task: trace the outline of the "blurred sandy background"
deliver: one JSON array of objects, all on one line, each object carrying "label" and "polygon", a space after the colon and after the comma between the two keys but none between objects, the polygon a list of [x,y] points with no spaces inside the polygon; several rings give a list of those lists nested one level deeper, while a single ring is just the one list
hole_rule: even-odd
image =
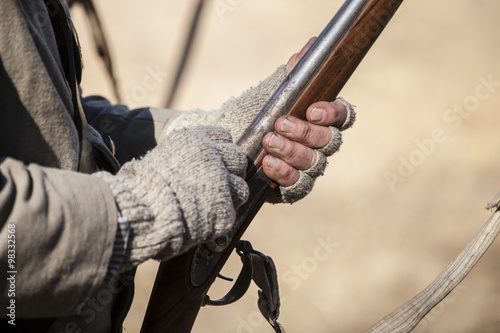
[{"label": "blurred sandy background", "polygon": [[[500,26],[500,2],[493,0],[407,0],[341,94],[357,106],[358,118],[356,125],[345,134],[341,152],[332,158],[326,173],[308,198],[292,206],[266,206],[259,214],[245,237],[253,242],[254,247],[272,256],[278,265],[283,301],[281,320],[288,332],[361,332],[421,290],[434,279],[475,234],[491,214],[483,208],[500,188],[500,138],[497,130],[500,123],[500,47],[498,33]],[[340,0],[252,0],[212,0],[207,7],[195,52],[176,105],[178,109],[215,108],[228,98],[259,82],[302,47],[309,37],[318,34],[342,4]],[[95,0],[111,44],[121,91],[130,106],[152,105],[161,107],[171,81],[194,1],[150,0]],[[500,265],[498,259],[500,243],[496,242],[465,281],[421,323],[415,332],[500,332]],[[253,285],[248,294],[237,304],[222,308],[202,309],[193,332],[273,332],[258,314],[256,289]],[[77,7],[73,12],[83,46],[85,67],[83,84],[84,94],[99,93],[111,98],[110,89],[101,64],[95,59],[86,19]],[[156,263],[143,264],[137,276],[136,300],[125,324],[126,332],[138,332],[156,270]],[[142,82],[151,70],[165,73],[154,89],[145,90]],[[237,274],[239,264],[235,258],[224,272],[232,277]],[[220,281],[210,294],[221,297],[228,284]],[[386,175],[402,173],[397,183],[389,183]],[[415,162],[414,168],[402,170],[402,160]],[[216,5],[230,6],[226,12],[217,12]],[[330,253],[318,247],[330,242]],[[460,105],[465,111],[462,115],[454,111]]]}]

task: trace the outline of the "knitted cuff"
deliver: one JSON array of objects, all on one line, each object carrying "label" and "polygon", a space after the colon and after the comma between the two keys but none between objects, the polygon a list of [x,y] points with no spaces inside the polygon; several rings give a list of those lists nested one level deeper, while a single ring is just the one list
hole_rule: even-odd
[{"label": "knitted cuff", "polygon": [[277,187],[268,197],[266,201],[273,204],[282,203],[293,203],[305,197],[312,190],[315,180],[304,171],[299,171],[300,176],[298,181],[294,184],[290,186],[286,187]]},{"label": "knitted cuff", "polygon": [[328,144],[321,148],[315,150],[317,155],[316,163],[310,168],[306,170],[300,171],[299,179],[294,185],[287,187],[279,187],[268,197],[267,202],[274,203],[293,203],[305,197],[312,189],[316,178],[322,175],[327,165],[327,160],[326,158],[338,151],[342,143],[342,131],[352,126],[355,120],[356,116],[353,106],[342,98],[338,98],[337,101],[341,102],[347,109],[347,115],[346,120],[340,129],[332,126],[329,127],[332,133],[332,137]]},{"label": "knitted cuff", "polygon": [[327,160],[325,155],[319,151],[317,149],[315,152],[317,157],[314,165],[308,169],[301,171],[313,178],[316,178],[323,175],[327,164]]},{"label": "knitted cuff", "polygon": [[[175,218],[175,208],[165,204],[164,210],[159,216],[155,216],[149,205],[155,205],[147,198],[163,198],[163,202],[170,200],[175,200],[172,194],[165,189],[163,180],[156,179],[159,175],[154,176],[155,171],[150,169],[146,170],[141,170],[134,164],[134,172],[142,173],[148,172],[152,180],[146,184],[121,175],[115,176],[105,172],[99,172],[95,175],[105,180],[109,185],[118,206],[123,216],[129,221],[130,227],[123,260],[118,272],[125,272],[135,267],[148,259],[163,256],[171,256],[181,252],[184,241],[183,236],[185,229],[180,218]],[[139,195],[147,193],[146,199],[138,197],[135,193]]]},{"label": "knitted cuff", "polygon": [[339,97],[335,100],[340,102],[346,107],[347,111],[347,115],[346,120],[344,123],[340,128],[341,132],[351,127],[354,123],[356,119],[356,114],[354,108],[355,106],[351,104],[347,101],[341,97]]},{"label": "knitted cuff", "polygon": [[339,150],[340,147],[342,143],[342,135],[339,129],[335,128],[337,127],[330,126],[329,128],[332,132],[332,137],[328,144],[322,148],[315,150],[317,151],[328,157],[332,155]]},{"label": "knitted cuff", "polygon": [[118,222],[116,235],[114,244],[113,253],[110,262],[108,266],[107,277],[111,277],[119,270],[122,265],[123,259],[125,255],[126,247],[128,241],[128,237],[130,230],[130,222],[126,219],[117,207],[117,222]]}]

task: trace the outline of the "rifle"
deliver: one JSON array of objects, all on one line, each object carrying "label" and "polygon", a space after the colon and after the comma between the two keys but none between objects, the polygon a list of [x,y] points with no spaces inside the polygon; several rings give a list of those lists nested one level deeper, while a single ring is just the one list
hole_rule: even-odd
[{"label": "rifle", "polygon": [[[265,134],[273,130],[274,123],[280,116],[289,115],[304,119],[307,108],[312,103],[323,100],[334,100],[359,64],[399,7],[403,0],[347,0],[285,80],[237,142],[249,158],[246,180],[250,189],[250,199],[238,209],[235,225],[231,231],[212,242],[200,245],[179,256],[160,264],[142,327],[140,332],[166,332],[185,333],[190,332],[201,306],[206,305],[223,305],[232,303],[243,295],[252,279],[253,272],[252,259],[256,254],[247,243],[241,243],[240,239],[270,193],[275,189],[276,185],[264,175],[261,166],[265,151],[262,147],[262,141]],[[219,300],[211,300],[207,295],[208,290],[216,278],[235,247],[242,256],[243,268],[235,284],[226,296]],[[276,322],[278,311],[274,308],[275,311],[268,319],[277,332],[282,332],[281,326]]]}]

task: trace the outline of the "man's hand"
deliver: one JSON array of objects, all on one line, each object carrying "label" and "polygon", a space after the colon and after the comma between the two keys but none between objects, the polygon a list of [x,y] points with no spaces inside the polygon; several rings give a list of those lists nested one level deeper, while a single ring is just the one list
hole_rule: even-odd
[{"label": "man's hand", "polygon": [[295,184],[299,178],[299,170],[306,170],[312,167],[317,161],[317,155],[314,149],[322,148],[328,144],[332,138],[333,133],[328,126],[334,126],[339,128],[345,123],[347,115],[346,107],[341,103],[337,101],[335,102],[318,102],[311,105],[308,109],[306,115],[307,121],[302,120],[289,116],[280,117],[275,124],[275,132],[269,133],[264,137],[263,144],[268,154],[263,158],[263,168],[266,175],[278,184],[285,187]]},{"label": "man's hand", "polygon": [[[340,128],[346,121],[348,113],[345,105],[339,101],[333,102],[322,102],[313,103],[308,109],[306,114],[307,122],[290,116],[285,116],[278,119],[275,124],[275,132],[269,133],[264,137],[263,144],[268,154],[263,161],[263,168],[266,175],[281,186],[286,187],[295,184],[299,179],[299,170],[307,170],[317,163],[317,155],[314,149],[324,148],[332,139],[333,133],[329,126]],[[294,54],[288,62],[286,68],[289,73],[317,38],[311,38],[299,53]]]},{"label": "man's hand", "polygon": [[286,65],[286,71],[288,75],[297,64],[303,56],[317,39],[316,37],[312,37],[303,47],[299,52],[292,55],[288,61]]},{"label": "man's hand", "polygon": [[128,271],[147,259],[166,260],[182,253],[195,245],[214,239],[232,228],[236,217],[236,209],[248,199],[249,193],[248,186],[240,176],[246,170],[247,158],[243,151],[234,144],[230,132],[225,128],[213,126],[200,126],[179,129],[169,133],[159,141],[157,146],[142,157],[124,164],[116,176],[106,172],[99,172],[92,175],[102,179],[108,183],[121,215],[129,222],[130,230],[120,272]]}]

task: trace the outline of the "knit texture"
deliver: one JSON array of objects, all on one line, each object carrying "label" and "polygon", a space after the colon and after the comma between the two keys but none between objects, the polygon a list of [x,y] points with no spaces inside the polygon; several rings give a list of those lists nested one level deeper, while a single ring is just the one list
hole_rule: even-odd
[{"label": "knit texture", "polygon": [[339,97],[335,100],[341,103],[346,107],[347,111],[347,115],[346,120],[342,126],[340,128],[341,132],[351,127],[354,123],[356,119],[355,106],[351,104],[343,98]]},{"label": "knit texture", "polygon": [[244,131],[262,109],[278,88],[286,77],[286,68],[283,64],[273,74],[258,85],[247,90],[240,96],[236,98],[232,98],[222,104],[221,109],[207,111],[199,110],[195,110],[187,112],[172,122],[167,131],[167,132],[180,128],[201,125],[211,125],[220,126],[228,129],[235,141],[238,140]]},{"label": "knit texture", "polygon": [[298,181],[293,185],[286,187],[277,187],[267,199],[268,202],[273,203],[293,203],[303,198],[310,193],[314,185],[315,181],[318,177],[323,175],[327,165],[327,158],[339,150],[342,143],[342,136],[339,130],[332,126],[328,128],[332,131],[332,137],[328,144],[322,148],[315,150],[317,156],[315,164],[307,170],[299,170],[300,175]]},{"label": "knit texture", "polygon": [[[286,66],[282,65],[272,75],[263,81],[257,86],[249,89],[237,98],[233,98],[224,103],[220,109],[206,112],[201,110],[190,111],[173,121],[169,126],[167,133],[176,129],[200,125],[210,125],[221,126],[229,130],[234,139],[238,139],[255,117],[262,109],[286,77]],[[293,203],[305,197],[312,189],[316,178],[324,173],[327,163],[326,157],[330,156],[337,151],[338,151],[342,142],[342,136],[340,132],[352,126],[355,120],[356,115],[353,106],[341,97],[336,100],[340,102],[347,108],[347,118],[343,125],[338,129],[334,127],[330,127],[333,133],[331,141],[324,147],[316,150],[317,154],[316,164],[307,170],[300,170],[299,180],[294,184],[288,187],[277,187],[275,191],[268,197],[267,201],[273,203]]]},{"label": "knit texture", "polygon": [[356,117],[354,106],[341,97],[340,97],[335,100],[342,103],[347,108],[347,115],[346,120],[340,129],[332,126],[329,127],[332,132],[332,138],[326,146],[315,150],[317,155],[315,164],[307,170],[299,170],[300,175],[298,181],[293,185],[286,187],[277,187],[267,199],[268,202],[273,203],[293,203],[304,198],[308,194],[310,193],[314,185],[315,181],[318,177],[323,175],[327,165],[327,158],[339,150],[342,143],[342,136],[341,131],[348,129],[354,124]]},{"label": "knit texture", "polygon": [[126,163],[116,175],[105,172],[95,173],[109,184],[119,209],[130,223],[130,231],[124,258],[120,271],[126,271],[150,258],[165,260],[182,253],[194,245],[214,239],[231,228],[235,219],[235,209],[247,200],[249,193],[246,183],[240,177],[246,170],[246,157],[239,147],[233,144],[231,135],[226,129],[212,126],[202,127],[198,126],[174,131],[165,136],[154,149],[149,152],[141,159]]}]

